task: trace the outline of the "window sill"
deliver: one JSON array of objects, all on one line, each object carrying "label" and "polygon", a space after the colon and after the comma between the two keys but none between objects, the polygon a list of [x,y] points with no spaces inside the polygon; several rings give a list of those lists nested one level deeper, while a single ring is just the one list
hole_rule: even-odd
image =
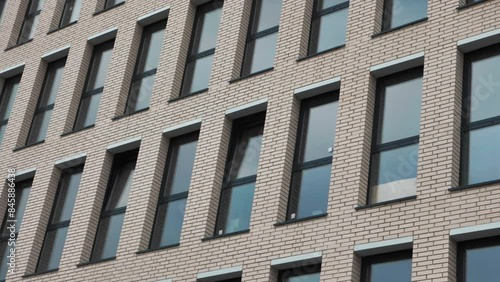
[{"label": "window sill", "polygon": [[78,264],[77,263],[76,267],[85,267],[85,266],[97,264],[102,263],[109,261],[115,260],[116,259],[116,255],[115,257],[112,257],[105,259],[94,261],[87,262]]},{"label": "window sill", "polygon": [[158,248],[142,250],[135,253],[138,255],[148,253],[159,251],[167,249],[169,249],[175,248],[181,245],[178,243],[177,244],[173,244],[164,246]]},{"label": "window sill", "polygon": [[299,62],[315,57],[328,53],[333,52],[333,51],[345,48],[346,45],[344,44],[328,49],[324,50],[320,52],[303,57],[296,60],[298,62]]},{"label": "window sill", "polygon": [[274,69],[274,67],[270,67],[272,68],[265,69],[248,75],[242,76],[240,77],[229,81],[230,84],[252,77],[269,72],[273,71]]},{"label": "window sill", "polygon": [[402,25],[391,29],[382,31],[378,33],[371,35],[372,39],[383,35],[409,27],[423,22],[425,22],[429,19],[426,17],[425,18]]},{"label": "window sill", "polygon": [[50,270],[48,270],[46,271],[33,273],[24,275],[24,276],[21,277],[23,278],[30,278],[32,277],[46,274],[56,272],[60,269],[58,268]]},{"label": "window sill", "polygon": [[18,47],[29,43],[33,41],[33,37],[32,39],[30,39],[24,42],[8,47],[3,51],[8,51],[10,50]]},{"label": "window sill", "polygon": [[356,207],[355,210],[360,210],[369,209],[375,207],[388,205],[398,203],[404,202],[413,201],[417,199],[417,196],[408,196],[410,197],[406,197],[392,200],[388,201],[371,204]]},{"label": "window sill", "polygon": [[68,24],[57,28],[49,31],[48,33],[47,31],[47,35],[51,34],[66,28],[67,27],[74,25],[79,22],[77,21],[73,21],[75,22],[72,22]]},{"label": "window sill", "polygon": [[291,224],[301,222],[308,221],[320,218],[324,218],[328,216],[327,212],[322,214],[316,215],[303,218],[297,219],[288,220],[283,222],[278,222],[273,225],[276,227]]},{"label": "window sill", "polygon": [[113,121],[119,120],[124,118],[138,114],[144,112],[148,111],[150,108],[151,107],[146,107],[148,108],[145,108],[129,113],[118,116],[113,117],[112,120]]},{"label": "window sill", "polygon": [[37,145],[41,144],[45,142],[45,140],[40,140],[42,141],[39,141],[35,143],[27,145],[13,149],[13,153],[14,152],[20,151],[27,148],[33,147]]},{"label": "window sill", "polygon": [[115,5],[98,11],[94,12],[95,13],[91,16],[96,16],[103,13],[118,7],[123,5],[127,2],[125,1],[120,3],[119,3]]},{"label": "window sill", "polygon": [[207,88],[205,89],[204,89],[194,92],[190,94],[181,96],[171,99],[167,101],[169,103],[174,102],[180,100],[182,100],[189,97],[195,96],[208,91],[209,89]]},{"label": "window sill", "polygon": [[474,188],[480,188],[486,186],[500,183],[500,179],[497,180],[489,181],[473,184],[454,187],[447,189],[451,192],[466,190]]},{"label": "window sill", "polygon": [[457,10],[463,10],[468,8],[474,6],[481,4],[488,1],[489,0],[483,0],[481,1],[480,1],[472,3],[465,4],[458,7],[457,6]]},{"label": "window sill", "polygon": [[207,237],[200,239],[204,242],[205,241],[209,241],[221,238],[234,236],[237,235],[248,233],[250,232],[250,229],[247,229],[245,230],[229,233],[224,234],[220,235],[216,235],[211,237]]},{"label": "window sill", "polygon": [[76,133],[82,131],[93,128],[94,126],[95,128],[95,124],[85,127],[75,130],[68,132],[66,132],[60,135],[62,137]]}]

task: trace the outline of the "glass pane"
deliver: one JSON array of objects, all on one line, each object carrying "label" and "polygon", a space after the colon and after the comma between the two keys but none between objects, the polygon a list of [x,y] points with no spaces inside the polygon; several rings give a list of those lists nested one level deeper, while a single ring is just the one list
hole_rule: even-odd
[{"label": "glass pane", "polygon": [[0,242],[0,254],[2,255],[0,258],[0,280],[4,280],[7,274],[8,270],[9,267],[7,263],[9,259],[7,257],[10,253],[10,246],[8,246],[8,242]]},{"label": "glass pane", "polygon": [[145,108],[149,107],[152,93],[155,81],[156,75],[151,75],[138,80],[132,82],[129,98],[127,105],[126,114],[135,112]]},{"label": "glass pane", "polygon": [[52,111],[53,110],[48,110],[46,111],[35,115],[32,123],[30,133],[27,141],[27,145],[33,144],[44,140],[48,129],[51,117]]},{"label": "glass pane", "polygon": [[[0,0],[0,24],[3,18],[4,11],[6,0]],[[1,280],[1,276],[0,278]]]},{"label": "glass pane", "polygon": [[0,144],[2,143],[3,137],[4,137],[7,126],[8,125],[0,125]]},{"label": "glass pane", "polygon": [[248,129],[242,133],[237,142],[237,146],[234,152],[231,167],[230,179],[233,180],[255,175],[257,174],[258,165],[262,141],[263,125],[261,125]]},{"label": "glass pane", "polygon": [[312,274],[309,274],[292,277],[288,278],[287,282],[319,282],[320,280],[320,273],[316,273]]},{"label": "glass pane", "polygon": [[144,31],[140,53],[138,61],[138,65],[136,69],[136,74],[141,74],[144,72],[151,70],[156,69],[158,64],[159,59],[163,44],[166,21],[161,22],[161,23],[145,28]]},{"label": "glass pane", "polygon": [[210,56],[203,57],[193,62],[189,63],[186,67],[185,79],[184,86],[184,94],[190,94],[208,88],[211,71],[212,64],[213,60],[213,55],[208,55]]},{"label": "glass pane", "polygon": [[338,5],[348,1],[349,0],[317,0],[318,4],[318,10],[321,10]]},{"label": "glass pane", "polygon": [[193,168],[196,152],[197,144],[197,140],[186,143],[180,144],[174,148],[171,149],[175,150],[171,153],[171,158],[170,163],[168,167],[168,172],[166,187],[164,191],[164,196],[174,195],[179,193],[186,192],[189,190]]},{"label": "glass pane", "polygon": [[59,90],[60,84],[62,80],[64,69],[65,64],[65,60],[61,60],[50,64],[47,69],[47,74],[45,78],[44,87],[41,94],[39,103],[39,107],[45,107],[54,104],[56,99],[57,94]]},{"label": "glass pane", "polygon": [[257,2],[256,8],[259,9],[255,13],[253,21],[254,22],[253,33],[259,32],[279,25],[282,4],[282,0],[256,0]]},{"label": "glass pane", "polygon": [[117,250],[124,218],[125,213],[122,213],[101,219],[98,227],[98,231],[95,240],[93,253],[91,261],[97,261],[114,257]]},{"label": "glass pane", "polygon": [[246,52],[245,57],[245,65],[243,69],[243,75],[247,75],[273,67],[276,46],[278,33],[276,32],[257,39],[253,41],[248,43]]},{"label": "glass pane", "polygon": [[226,214],[223,233],[230,233],[245,230],[249,228],[252,207],[255,187],[255,183],[251,183],[243,185],[237,186],[230,189],[225,189],[222,193],[221,201],[223,206],[220,208],[224,209],[223,214]]},{"label": "glass pane", "polygon": [[472,62],[471,69],[471,84],[470,117],[470,121],[473,122],[493,117],[500,116],[500,55],[495,56]]},{"label": "glass pane", "polygon": [[385,25],[386,29],[390,29],[425,18],[427,15],[427,0],[391,0],[392,5],[387,5],[388,2],[386,1],[385,9],[384,13],[386,14],[386,21],[391,21],[389,26],[386,22]]},{"label": "glass pane", "polygon": [[34,16],[29,18],[26,18],[24,22],[18,43],[19,44],[26,42],[34,37],[34,36],[39,19],[39,15]]},{"label": "glass pane", "polygon": [[106,210],[111,210],[127,206],[129,192],[131,187],[136,163],[134,159],[133,161],[129,161],[123,164],[119,164],[117,161],[115,164],[121,166],[114,170],[115,178],[112,180],[114,181],[110,195],[107,203]]},{"label": "glass pane", "polygon": [[155,230],[153,234],[151,246],[152,249],[175,244],[178,244],[180,241],[181,232],[183,223],[184,215],[186,204],[187,199],[180,199],[182,200],[173,201],[163,205],[159,206],[155,224]]},{"label": "glass pane", "polygon": [[105,9],[112,7],[125,1],[126,0],[107,0],[105,7]]},{"label": "glass pane", "polygon": [[21,77],[17,76],[6,80],[5,81],[2,93],[0,107],[0,122],[9,119],[19,88],[20,78]]},{"label": "glass pane", "polygon": [[490,282],[497,281],[499,272],[498,267],[499,267],[498,262],[500,262],[500,245],[494,246],[479,248],[470,249],[466,250],[466,259],[465,257],[466,265],[466,282]]},{"label": "glass pane", "polygon": [[195,28],[194,32],[196,32],[192,48],[191,55],[193,55],[215,48],[218,34],[219,27],[221,16],[222,8],[217,8],[212,10],[206,11],[198,9],[197,14],[197,25]]},{"label": "glass pane", "polygon": [[86,90],[90,91],[104,86],[107,73],[109,65],[111,60],[112,54],[113,43],[105,43],[97,47],[95,47],[93,56],[88,80]]},{"label": "glass pane", "polygon": [[37,272],[42,272],[57,269],[59,266],[60,260],[62,256],[64,246],[67,235],[68,227],[64,227],[54,230],[47,232],[42,251],[41,251],[39,263],[37,270]]},{"label": "glass pane", "polygon": [[313,26],[311,42],[311,47],[310,54],[314,54],[345,44],[347,25],[348,9],[344,9],[339,11],[322,16],[318,20],[314,22]]},{"label": "glass pane", "polygon": [[500,179],[500,125],[496,125],[490,127],[474,130],[470,132],[469,147],[467,152],[469,161],[468,162],[468,184],[473,184]]},{"label": "glass pane", "polygon": [[306,137],[301,141],[304,142],[301,146],[302,156],[300,156],[300,162],[306,162],[327,157],[332,156],[332,152],[328,149],[333,148],[335,136],[337,112],[338,110],[338,101],[333,101],[331,102],[318,105],[314,105],[310,108],[305,110],[304,116],[306,124],[302,134]]},{"label": "glass pane", "polygon": [[66,2],[66,3],[61,20],[59,27],[63,27],[78,20],[81,8],[82,0],[70,0]]},{"label": "glass pane", "polygon": [[72,220],[71,219],[72,214],[78,191],[80,184],[82,173],[82,168],[72,173],[67,173],[63,174],[60,184],[58,197],[51,224],[54,224],[60,222]]},{"label": "glass pane", "polygon": [[388,85],[385,88],[385,93],[381,98],[383,102],[382,109],[383,113],[380,114],[380,131],[378,144],[383,144],[389,142],[419,135],[421,105],[422,89],[422,77],[412,79]]},{"label": "glass pane", "polygon": [[300,171],[296,179],[294,179],[295,185],[299,185],[298,190],[298,198],[295,218],[302,218],[327,213],[329,188],[331,171],[331,164]]},{"label": "glass pane", "polygon": [[43,6],[44,2],[44,0],[32,0],[29,7],[28,13],[31,14],[41,10]]},{"label": "glass pane", "polygon": [[76,121],[74,130],[76,130],[90,126],[95,124],[97,116],[100,100],[102,93],[89,96],[82,99],[78,114],[77,120]]},{"label": "glass pane", "polygon": [[412,268],[411,270],[412,259],[405,259],[403,260],[393,261],[391,262],[375,263],[371,265],[370,278],[370,282],[411,282],[411,276]]}]

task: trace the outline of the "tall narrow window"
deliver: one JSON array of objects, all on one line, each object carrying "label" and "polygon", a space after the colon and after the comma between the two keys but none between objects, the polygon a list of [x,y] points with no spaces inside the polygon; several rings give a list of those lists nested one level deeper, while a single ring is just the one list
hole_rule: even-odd
[{"label": "tall narrow window", "polygon": [[299,267],[289,269],[281,270],[279,274],[278,282],[320,282],[321,265],[317,264],[318,265],[306,265]]},{"label": "tall narrow window", "polygon": [[31,126],[26,145],[31,145],[43,141],[45,138],[51,117],[59,87],[62,79],[66,58],[50,63],[48,66],[41,94],[40,95]]},{"label": "tall narrow window", "polygon": [[370,203],[383,202],[416,195],[416,184],[421,103],[422,91],[422,79],[423,69],[420,67],[379,79],[376,101],[376,113],[374,121],[374,135],[372,143],[372,151],[369,199]]},{"label": "tall narrow window", "polygon": [[59,26],[61,28],[77,21],[79,17],[82,3],[82,0],[65,0],[65,3]]},{"label": "tall narrow window", "polygon": [[228,161],[227,163],[221,195],[215,235],[219,235],[247,230],[249,227],[258,165],[260,154],[264,124],[265,114],[262,113],[233,121],[233,130]]},{"label": "tall narrow window", "polygon": [[6,4],[6,0],[0,0],[0,24],[1,24],[3,17],[4,12]]},{"label": "tall narrow window", "polygon": [[112,55],[112,52],[114,44],[114,40],[113,40],[94,47],[94,49],[91,61],[90,68],[88,72],[83,94],[82,95],[78,112],[75,122],[74,130],[77,130],[91,126],[95,124],[101,96],[104,89],[104,85]]},{"label": "tall narrow window", "polygon": [[341,46],[345,44],[347,24],[349,1],[343,0],[315,0],[314,9],[312,19],[309,48],[309,55],[313,55],[319,53]]},{"label": "tall narrow window", "polygon": [[4,136],[14,103],[18,91],[21,78],[21,75],[17,75],[19,76],[12,77],[5,80],[2,92],[0,98],[0,145],[2,142],[3,136]]},{"label": "tall narrow window", "polygon": [[389,30],[415,22],[423,19],[427,17],[427,12],[428,0],[385,0],[383,14],[383,21],[382,30],[385,31]]},{"label": "tall narrow window", "polygon": [[163,43],[164,33],[167,21],[165,20],[146,27],[144,28],[143,32],[138,56],[128,98],[125,114],[132,113],[149,107],[150,100],[155,80],[159,58]]},{"label": "tall narrow window", "polygon": [[458,243],[457,277],[458,282],[478,282],[497,281],[500,273],[498,263],[500,260],[500,236],[486,238]]},{"label": "tall narrow window", "polygon": [[127,152],[115,156],[110,179],[101,213],[92,253],[91,261],[99,261],[114,258],[116,254],[117,249],[125,213],[128,201],[128,197],[132,183],[137,158],[138,150]]},{"label": "tall narrow window", "polygon": [[407,250],[393,253],[388,253],[366,257],[362,261],[362,282],[411,282],[412,268],[412,250]]},{"label": "tall narrow window", "polygon": [[500,65],[500,44],[498,44],[475,52],[467,55],[466,59],[464,77],[464,87],[462,123],[462,136],[461,185],[464,186],[500,180]]},{"label": "tall narrow window", "polygon": [[208,88],[212,65],[213,58],[215,50],[221,15],[223,1],[217,0],[202,5],[197,7],[195,21],[189,51],[187,62],[184,75],[183,87],[181,95],[188,95],[204,91]]},{"label": "tall narrow window", "polygon": [[252,10],[252,16],[247,39],[245,54],[241,76],[246,76],[261,71],[272,68],[274,62],[275,52],[278,35],[280,17],[282,4],[282,0],[254,0]]},{"label": "tall narrow window", "polygon": [[23,216],[27,205],[28,199],[32,184],[32,179],[27,180],[15,183],[15,213],[9,212],[9,205],[6,211],[4,217],[1,229],[0,246],[0,280],[5,280],[8,270],[8,260],[7,256],[9,256],[11,247],[9,243],[11,228],[8,228],[13,224],[15,224],[15,228],[12,229],[14,232],[16,238],[23,220]]},{"label": "tall narrow window", "polygon": [[188,135],[179,137],[170,140],[169,149],[162,188],[160,194],[154,226],[150,244],[150,249],[155,249],[167,246],[175,245],[179,243],[183,223],[184,215],[195,157],[198,138],[198,133]]},{"label": "tall narrow window", "polygon": [[49,271],[58,269],[64,246],[77,194],[79,187],[83,169],[83,165],[78,167],[64,170],[61,176],[52,211],[46,231],[45,238],[38,262],[37,273]]},{"label": "tall narrow window", "polygon": [[338,105],[338,91],[309,99],[302,102],[294,164],[292,181],[289,199],[288,214],[288,220],[298,219],[325,214],[327,210],[331,171],[332,157],[333,153]]},{"label": "tall narrow window", "polygon": [[24,21],[22,27],[18,40],[17,44],[21,44],[26,42],[30,40],[34,37],[35,32],[43,6],[44,0],[30,0]]},{"label": "tall narrow window", "polygon": [[125,0],[105,0],[104,10],[107,9],[108,9],[117,5],[121,3],[125,2]]}]

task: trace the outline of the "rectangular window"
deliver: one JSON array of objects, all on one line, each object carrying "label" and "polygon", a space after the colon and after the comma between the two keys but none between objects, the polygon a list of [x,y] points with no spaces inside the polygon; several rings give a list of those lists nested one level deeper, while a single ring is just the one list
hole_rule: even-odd
[{"label": "rectangular window", "polygon": [[229,154],[224,177],[219,206],[215,235],[219,235],[243,231],[249,229],[250,219],[259,159],[261,147],[265,116],[265,112],[236,120],[235,120],[232,127],[233,132],[231,137]]},{"label": "rectangular window", "polygon": [[500,274],[498,264],[500,260],[500,236],[487,238],[463,242],[458,244],[457,274],[458,282],[472,282],[497,281]]},{"label": "rectangular window", "polygon": [[278,282],[320,282],[321,264],[316,264],[314,265],[307,265],[300,267],[282,270],[279,273]]},{"label": "rectangular window", "polygon": [[369,197],[370,204],[408,197],[416,195],[416,183],[418,156],[418,149],[422,92],[422,81],[423,69],[420,67],[382,78],[378,80],[374,122],[374,131],[372,142],[372,152]]},{"label": "rectangular window", "polygon": [[204,91],[208,88],[214,54],[215,50],[221,16],[223,1],[212,1],[197,7],[195,20],[184,76],[183,86],[181,95],[188,95]]},{"label": "rectangular window", "polygon": [[115,258],[126,209],[127,208],[128,198],[133,178],[138,154],[138,150],[127,152],[114,156],[111,174],[108,185],[101,213],[92,253],[91,258],[92,262]]},{"label": "rectangular window", "polygon": [[66,239],[68,230],[74,207],[76,198],[78,191],[83,170],[83,165],[78,167],[68,169],[62,172],[48,225],[46,231],[43,244],[38,263],[36,272],[39,273],[58,269]]},{"label": "rectangular window", "polygon": [[28,137],[26,145],[31,145],[43,141],[45,138],[51,117],[59,87],[61,82],[66,61],[66,58],[53,62],[48,65],[41,94],[40,94]]},{"label": "rectangular window", "polygon": [[427,12],[428,0],[385,0],[383,14],[383,20],[382,31],[386,31],[418,21],[423,19],[427,17]]},{"label": "rectangular window", "polygon": [[82,4],[82,0],[65,0],[65,3],[59,26],[61,28],[77,21],[79,17]]},{"label": "rectangular window", "polygon": [[149,105],[156,75],[158,63],[163,44],[164,34],[167,21],[165,20],[146,27],[144,27],[138,55],[127,102],[125,114],[129,114],[149,107]]},{"label": "rectangular window", "polygon": [[331,171],[338,106],[338,91],[302,101],[294,164],[288,207],[288,220],[298,219],[325,214],[327,210]]},{"label": "rectangular window", "polygon": [[461,184],[463,186],[500,180],[500,82],[500,44],[498,44],[466,55],[464,75],[464,88],[462,121]]},{"label": "rectangular window", "polygon": [[364,257],[362,261],[362,282],[411,282],[412,270],[412,251],[410,250],[409,250],[366,257]]},{"label": "rectangular window", "polygon": [[17,75],[19,76],[12,77],[5,80],[0,98],[0,145],[2,142],[3,136],[4,136],[14,103],[20,85],[21,75]]},{"label": "rectangular window", "polygon": [[349,1],[343,0],[315,0],[314,9],[312,17],[312,22],[308,55],[312,55],[319,53],[344,45],[346,38],[347,24]]},{"label": "rectangular window", "polygon": [[241,76],[245,76],[272,68],[274,62],[275,52],[277,42],[280,18],[282,4],[282,0],[254,0],[252,10],[252,15],[247,38],[246,47]]},{"label": "rectangular window", "polygon": [[6,4],[6,0],[0,0],[0,24],[2,21],[4,12]]},{"label": "rectangular window", "polygon": [[114,44],[114,40],[112,40],[94,47],[92,58],[87,76],[83,94],[82,94],[77,116],[75,122],[74,131],[94,125],[97,117],[97,114],[101,97],[104,87],[109,65],[111,61],[113,48]]},{"label": "rectangular window", "polygon": [[162,186],[160,192],[159,200],[150,245],[150,249],[155,249],[179,244],[188,194],[195,157],[198,140],[198,133],[191,134],[171,139],[169,144],[169,148]]},{"label": "rectangular window", "polygon": [[107,0],[105,1],[104,10],[107,9],[111,8],[121,3],[125,2],[125,0]]},{"label": "rectangular window", "polygon": [[32,184],[32,179],[27,180],[15,183],[15,205],[16,211],[14,215],[8,212],[9,207],[8,206],[5,212],[1,229],[0,244],[0,280],[4,281],[7,274],[8,268],[7,264],[8,260],[7,256],[10,254],[10,248],[9,244],[10,232],[9,226],[13,223],[7,221],[15,221],[15,226],[14,233],[16,238],[23,220],[23,216],[27,205],[28,199]]},{"label": "rectangular window", "polygon": [[44,0],[30,0],[28,7],[18,40],[16,44],[21,44],[26,42],[30,40],[34,37],[35,32],[40,16],[41,11],[43,6]]}]

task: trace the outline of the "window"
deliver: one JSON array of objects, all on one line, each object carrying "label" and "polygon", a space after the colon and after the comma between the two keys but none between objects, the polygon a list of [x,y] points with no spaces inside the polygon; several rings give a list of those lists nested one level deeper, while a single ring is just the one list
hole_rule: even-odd
[{"label": "window", "polygon": [[98,261],[115,258],[117,249],[128,200],[128,197],[132,183],[138,152],[138,150],[122,153],[114,157],[114,161],[110,178],[100,217],[100,219],[92,252],[91,261]]},{"label": "window", "polygon": [[169,149],[162,186],[155,219],[154,227],[150,244],[150,249],[154,249],[179,244],[188,194],[195,157],[198,139],[198,133],[191,134],[175,138],[170,140]]},{"label": "window", "polygon": [[166,20],[151,25],[144,28],[143,32],[137,60],[128,98],[125,114],[132,113],[147,108],[149,105],[157,71],[157,67],[163,43],[164,33],[167,21]]},{"label": "window", "polygon": [[10,255],[10,250],[9,241],[11,229],[10,231],[9,227],[13,224],[15,224],[14,232],[16,238],[23,220],[23,216],[27,205],[28,199],[32,184],[32,179],[22,181],[15,184],[15,206],[16,212],[13,214],[8,212],[9,206],[4,215],[1,231],[0,244],[0,280],[4,281],[8,271],[8,260],[7,256]]},{"label": "window", "polygon": [[222,1],[213,1],[197,7],[195,21],[189,51],[186,67],[184,75],[183,87],[181,95],[188,95],[204,91],[208,88],[211,71],[221,16],[222,8]]},{"label": "window", "polygon": [[458,244],[457,276],[459,282],[478,282],[497,281],[499,273],[498,264],[500,260],[500,236],[463,242]]},{"label": "window", "polygon": [[252,10],[252,15],[248,33],[245,54],[241,76],[245,76],[271,68],[273,66],[276,46],[278,34],[282,0],[254,0]]},{"label": "window", "polygon": [[0,24],[3,18],[4,11],[6,4],[6,0],[0,0]]},{"label": "window", "polygon": [[39,259],[36,272],[39,273],[58,269],[64,246],[77,194],[79,187],[83,169],[83,165],[78,167],[68,169],[62,172],[55,198],[52,211],[46,231],[43,245]]},{"label": "window", "polygon": [[369,198],[369,203],[383,202],[416,195],[416,184],[420,119],[423,69],[420,67],[379,79],[376,100],[374,124],[374,135],[372,141],[372,151]]},{"label": "window", "polygon": [[288,208],[288,219],[292,220],[324,214],[327,212],[328,196],[330,184],[331,168],[336,126],[336,121],[338,106],[338,91],[302,101],[300,118],[293,172]]},{"label": "window", "polygon": [[466,0],[466,4],[470,4],[482,2],[486,1],[484,0]]},{"label": "window", "polygon": [[464,75],[464,89],[462,123],[462,149],[461,172],[461,184],[463,186],[499,180],[500,178],[500,83],[500,45],[495,45],[466,55],[466,59]]},{"label": "window", "polygon": [[79,17],[80,12],[82,3],[82,0],[65,0],[65,3],[61,19],[59,25],[60,29],[61,28],[77,21]]},{"label": "window", "polygon": [[74,127],[74,131],[94,125],[96,120],[98,110],[101,97],[103,91],[108,69],[112,55],[112,51],[114,44],[114,40],[113,40],[94,47],[92,58],[84,89],[84,93],[82,95],[78,112]]},{"label": "window", "polygon": [[224,177],[220,201],[216,227],[216,235],[231,233],[247,230],[249,227],[252,206],[259,158],[260,154],[265,115],[266,114],[262,113],[233,121],[233,130],[229,155]]},{"label": "window", "polygon": [[111,8],[115,6],[124,2],[126,1],[124,0],[105,0],[104,10]]},{"label": "window", "polygon": [[65,58],[49,64],[47,69],[41,94],[40,95],[31,126],[26,145],[31,145],[43,141],[45,138],[51,117],[59,87],[62,79],[66,58]]},{"label": "window", "polygon": [[341,0],[315,0],[314,9],[312,19],[309,48],[309,55],[311,55],[325,51],[345,44],[349,1]]},{"label": "window", "polygon": [[278,278],[278,282],[320,282],[321,265],[317,264],[315,265],[307,265],[300,267],[290,269],[280,270]]},{"label": "window", "polygon": [[36,28],[42,8],[44,0],[30,0],[26,14],[18,40],[17,44],[21,44],[31,40],[34,36]]},{"label": "window", "polygon": [[384,31],[389,30],[415,22],[423,19],[427,17],[427,10],[428,0],[385,0],[385,4],[383,14],[383,23],[382,30]]},{"label": "window", "polygon": [[0,98],[0,145],[4,135],[6,131],[7,126],[14,102],[18,91],[21,78],[21,75],[9,78],[4,81],[3,89]]},{"label": "window", "polygon": [[409,250],[399,252],[382,254],[363,258],[362,263],[362,282],[411,282],[412,268],[412,251]]}]

